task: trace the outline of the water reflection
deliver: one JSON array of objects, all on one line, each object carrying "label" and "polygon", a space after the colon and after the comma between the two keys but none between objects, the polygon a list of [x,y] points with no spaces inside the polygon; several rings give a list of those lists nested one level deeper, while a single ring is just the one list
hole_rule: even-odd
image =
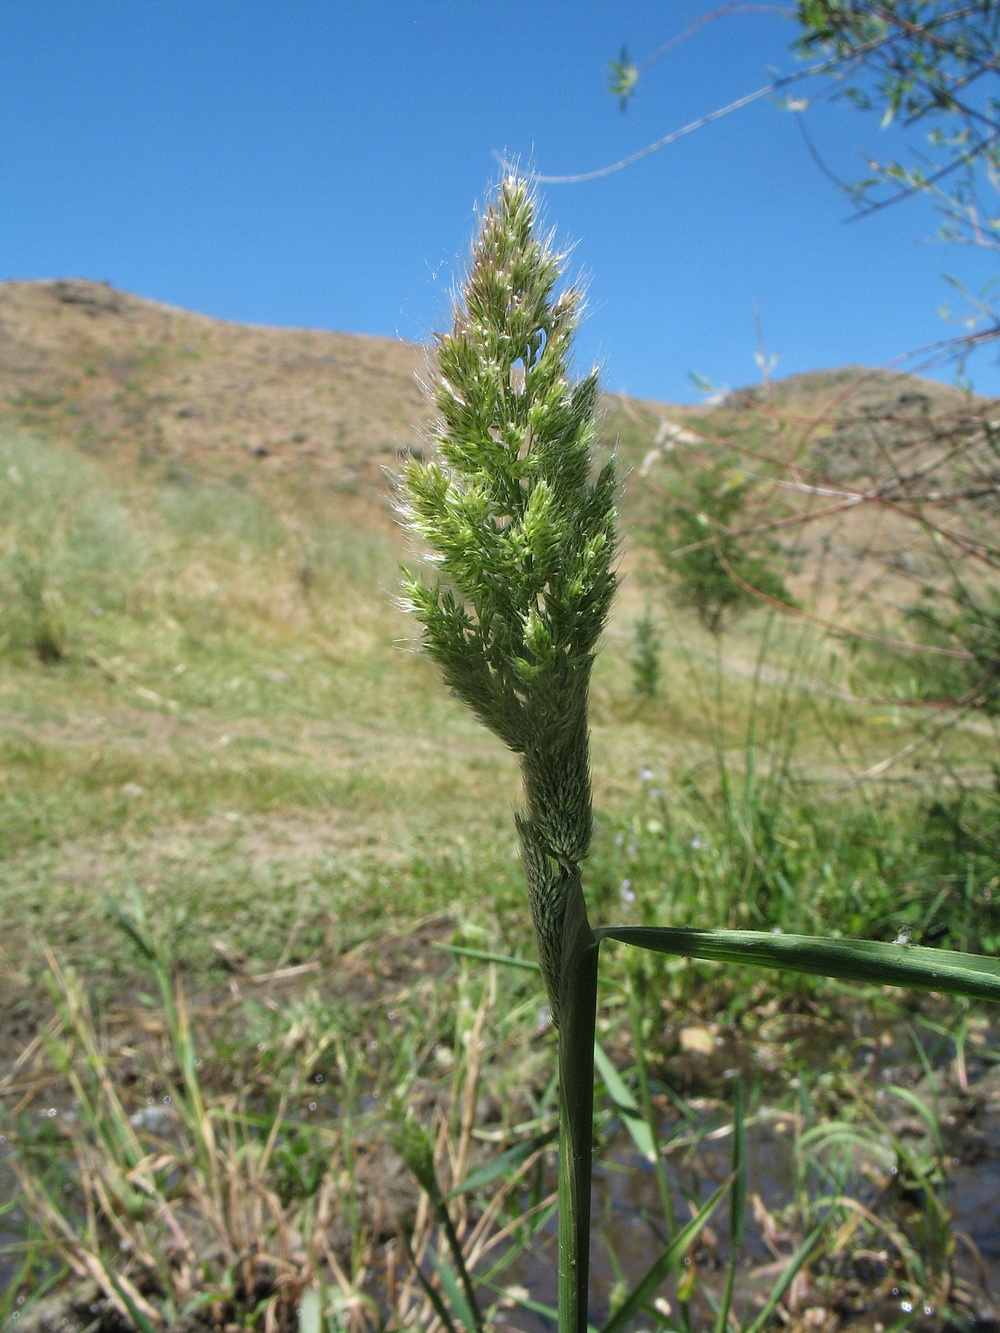
[{"label": "water reflection", "polygon": [[[609,1316],[609,1296],[617,1284],[631,1290],[662,1252],[664,1228],[656,1173],[623,1130],[614,1140],[594,1175],[590,1321],[599,1327]],[[748,1218],[734,1309],[741,1323],[751,1323],[786,1264],[776,1253],[789,1254],[793,1239],[775,1226],[785,1207],[795,1199],[796,1171],[794,1138],[788,1118],[776,1116],[748,1125],[746,1135]],[[955,1273],[973,1289],[979,1289],[1000,1305],[1000,1110],[983,1116],[977,1133],[975,1162],[951,1160],[946,1192],[956,1234],[963,1234],[973,1243],[956,1245]],[[681,1224],[729,1177],[731,1142],[724,1126],[713,1134],[706,1123],[707,1135],[688,1152],[669,1155],[667,1172],[676,1217]],[[880,1251],[857,1251],[850,1262],[859,1307],[868,1289],[872,1308],[851,1320],[852,1328],[874,1330],[907,1314],[938,1328],[933,1306],[917,1310],[899,1288],[880,1291],[891,1272]],[[504,1273],[504,1285],[525,1287],[536,1302],[555,1306],[556,1237],[554,1221],[538,1245]],[[724,1201],[706,1230],[696,1253],[689,1257],[708,1289],[718,1295],[729,1255],[728,1204]],[[507,1326],[522,1333],[555,1333],[555,1321],[527,1309],[511,1310]],[[712,1327],[713,1309],[703,1298],[694,1300],[690,1313],[695,1328]],[[677,1281],[672,1280],[663,1286],[661,1313],[678,1314]],[[630,1327],[636,1331],[650,1327],[649,1317],[637,1317]],[[978,1328],[997,1328],[995,1322],[979,1319]]]}]

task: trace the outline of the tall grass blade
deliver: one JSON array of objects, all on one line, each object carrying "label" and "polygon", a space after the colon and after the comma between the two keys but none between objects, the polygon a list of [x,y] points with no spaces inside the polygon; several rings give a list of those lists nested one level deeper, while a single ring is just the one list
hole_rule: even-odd
[{"label": "tall grass blade", "polygon": [[468,1333],[483,1333],[481,1318],[474,1303],[470,1303],[465,1281],[460,1282],[446,1255],[439,1254],[432,1248],[430,1252],[431,1261],[440,1279],[444,1292]]},{"label": "tall grass blade", "polygon": [[741,1081],[737,1081],[734,1091],[734,1126],[731,1162],[733,1183],[730,1198],[730,1255],[727,1270],[722,1301],[719,1307],[713,1333],[725,1333],[733,1296],[736,1271],[744,1240],[746,1211],[746,1145],[743,1086]]},{"label": "tall grass blade", "polygon": [[659,1286],[679,1264],[690,1246],[694,1242],[732,1184],[728,1179],[706,1202],[691,1221],[678,1233],[626,1299],[603,1327],[602,1333],[622,1333],[631,1318],[653,1299]]},{"label": "tall grass blade", "polygon": [[154,1323],[139,1307],[126,1287],[116,1275],[111,1267],[105,1269],[108,1280],[124,1306],[139,1333],[161,1333],[161,1327],[159,1323]]},{"label": "tall grass blade", "polygon": [[612,939],[657,952],[870,983],[953,993],[979,999],[1000,1001],[1000,959],[951,951],[873,941],[727,930],[610,926],[595,930],[598,940]]},{"label": "tall grass blade", "polygon": [[496,963],[518,969],[539,973],[541,969],[538,963],[528,959],[441,942],[435,942],[435,947],[457,956],[471,958],[476,960]]},{"label": "tall grass blade", "polygon": [[[443,1197],[439,1194],[435,1202],[436,1213],[444,1232],[455,1263],[461,1285],[460,1300],[451,1297],[454,1308],[458,1310],[471,1333],[484,1333],[482,1319],[476,1298],[473,1283],[457,1233]],[[454,1276],[449,1265],[448,1272],[454,1282]],[[442,1283],[446,1279],[442,1273]]]},{"label": "tall grass blade", "polygon": [[765,1305],[756,1318],[743,1333],[762,1333],[782,1298],[809,1258],[828,1226],[834,1215],[831,1211],[814,1229],[791,1258],[785,1271],[771,1292]]},{"label": "tall grass blade", "polygon": [[638,1152],[649,1162],[654,1162],[657,1157],[652,1128],[644,1116],[637,1102],[599,1043],[595,1043],[594,1060],[616,1112],[621,1118]]},{"label": "tall grass blade", "polygon": [[[558,1316],[558,1311],[553,1307],[543,1302],[536,1300],[525,1294],[521,1293],[516,1295],[494,1283],[487,1283],[490,1289],[499,1295],[514,1299],[519,1307],[540,1315],[549,1320],[555,1322]],[[594,1326],[588,1325],[587,1333],[600,1333]]]},{"label": "tall grass blade", "polygon": [[498,1156],[491,1162],[469,1174],[463,1181],[446,1195],[446,1199],[453,1199],[481,1188],[497,1179],[506,1177],[543,1148],[557,1139],[559,1132],[558,1125],[549,1130],[515,1145]]},{"label": "tall grass blade", "polygon": [[[452,1255],[462,1287],[462,1308],[467,1310],[476,1333],[483,1333],[481,1316],[475,1296],[472,1279],[438,1179],[434,1163],[434,1147],[425,1129],[411,1116],[406,1116],[390,1128],[390,1139],[427,1195]],[[454,1274],[449,1267],[449,1272],[454,1281]]]},{"label": "tall grass blade", "polygon": [[[651,1084],[645,1056],[640,1005],[636,989],[634,985],[628,987],[628,1002],[639,1089],[644,1122],[649,1127],[653,1141],[653,1152],[652,1163],[656,1179],[662,1214],[670,1236],[676,1229],[676,1219],[672,1194],[658,1140],[658,1128],[660,1119],[654,1110]],[[683,1116],[689,1116],[693,1114],[681,1099],[678,1108]],[[675,1105],[679,1100],[674,1092]]]},{"label": "tall grass blade", "polygon": [[730,1243],[734,1255],[742,1248],[744,1238],[746,1211],[746,1143],[743,1083],[737,1080],[734,1095],[734,1128],[732,1158],[733,1185],[730,1200]]},{"label": "tall grass blade", "polygon": [[456,1326],[440,1294],[429,1280],[420,1267],[415,1256],[410,1238],[404,1227],[400,1227],[400,1234],[410,1263],[423,1289],[435,1312],[448,1333],[458,1333]]}]

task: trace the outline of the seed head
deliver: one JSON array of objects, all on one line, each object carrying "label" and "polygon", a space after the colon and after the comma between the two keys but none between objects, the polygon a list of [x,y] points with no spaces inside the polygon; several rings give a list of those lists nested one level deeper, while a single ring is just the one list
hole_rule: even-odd
[{"label": "seed head", "polygon": [[575,286],[553,295],[565,260],[535,228],[536,202],[524,181],[509,175],[485,211],[449,333],[440,337],[431,389],[438,416],[431,460],[410,460],[401,483],[406,523],[428,546],[439,577],[431,584],[418,574],[404,573],[404,603],[423,625],[423,645],[439,665],[449,686],[506,745],[521,756],[527,806],[518,822],[532,911],[549,993],[553,1001],[566,884],[577,875],[592,834],[587,705],[591,663],[615,593],[616,483],[612,463],[595,472],[593,455],[596,372],[575,383],[570,378],[569,355],[583,297]]}]

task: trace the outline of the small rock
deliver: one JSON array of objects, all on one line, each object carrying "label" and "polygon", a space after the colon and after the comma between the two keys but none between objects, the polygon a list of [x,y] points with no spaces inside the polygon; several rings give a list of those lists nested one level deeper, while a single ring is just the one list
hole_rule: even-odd
[{"label": "small rock", "polygon": [[679,1038],[682,1050],[707,1056],[713,1054],[716,1048],[715,1035],[707,1027],[687,1027],[680,1030]]}]

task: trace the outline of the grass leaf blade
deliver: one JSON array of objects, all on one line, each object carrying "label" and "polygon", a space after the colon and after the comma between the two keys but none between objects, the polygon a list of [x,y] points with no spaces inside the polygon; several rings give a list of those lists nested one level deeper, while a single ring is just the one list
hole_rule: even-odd
[{"label": "grass leaf blade", "polygon": [[552,1129],[513,1146],[482,1167],[474,1171],[446,1195],[446,1199],[452,1199],[471,1192],[507,1175],[525,1162],[541,1149],[558,1139],[559,1127],[555,1125]]},{"label": "grass leaf blade", "polygon": [[958,952],[875,941],[778,934],[749,931],[613,926],[596,929],[597,939],[612,939],[654,951],[721,962],[742,964],[849,980],[951,993],[1000,1002],[1000,959]]},{"label": "grass leaf blade", "polygon": [[731,1182],[727,1180],[707,1201],[692,1220],[679,1232],[603,1328],[602,1333],[621,1333],[633,1316],[652,1299],[659,1286],[680,1261],[687,1250],[696,1238],[730,1187]]},{"label": "grass leaf blade", "polygon": [[473,1310],[450,1262],[445,1254],[439,1254],[431,1248],[430,1253],[431,1261],[440,1279],[442,1287],[452,1306],[468,1333],[481,1333],[481,1325]]},{"label": "grass leaf blade", "polygon": [[767,1325],[775,1309],[795,1278],[807,1261],[822,1236],[834,1214],[832,1212],[818,1224],[791,1258],[782,1276],[773,1289],[764,1307],[745,1333],[760,1333]]},{"label": "grass leaf blade", "polygon": [[656,1151],[651,1128],[645,1119],[637,1102],[599,1043],[595,1041],[594,1060],[610,1098],[627,1129],[639,1153],[649,1162],[655,1161]]}]

